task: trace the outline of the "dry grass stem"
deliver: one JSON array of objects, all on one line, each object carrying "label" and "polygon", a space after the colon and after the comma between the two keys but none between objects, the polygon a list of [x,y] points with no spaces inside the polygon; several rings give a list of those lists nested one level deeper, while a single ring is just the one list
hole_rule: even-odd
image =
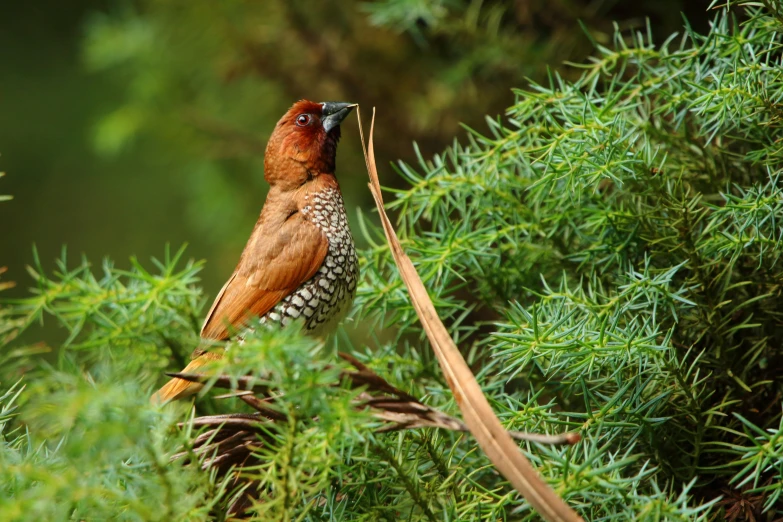
[{"label": "dry grass stem", "polygon": [[465,420],[466,425],[490,460],[544,519],[550,522],[575,522],[583,520],[543,480],[516,445],[493,411],[474,376],[439,317],[422,281],[410,259],[402,249],[391,222],[385,212],[374,154],[373,135],[375,114],[374,109],[368,140],[365,145],[360,113],[357,107],[360,133],[370,180],[369,186],[379,212],[383,228],[393,256],[409,292],[412,303],[430,341],[445,377]]}]

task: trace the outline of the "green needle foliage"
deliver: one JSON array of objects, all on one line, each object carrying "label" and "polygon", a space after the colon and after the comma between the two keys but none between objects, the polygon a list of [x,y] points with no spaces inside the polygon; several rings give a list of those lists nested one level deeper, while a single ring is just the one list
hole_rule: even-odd
[{"label": "green needle foliage", "polygon": [[[398,171],[410,184],[389,206],[399,211],[402,235],[442,314],[467,336],[487,379],[501,379],[505,391],[530,388],[537,396],[508,394],[509,426],[524,430],[532,419],[519,411],[536,411],[537,429],[580,428],[589,441],[568,456],[541,458],[541,468],[572,503],[587,502],[586,519],[635,519],[654,515],[649,506],[663,504],[661,518],[706,515],[710,503],[738,488],[757,505],[757,516],[780,509],[783,484],[780,304],[782,191],[780,154],[783,81],[781,74],[781,11],[770,4],[732,2],[719,11],[707,36],[688,29],[656,48],[648,31],[624,38],[618,33],[612,47],[600,46],[575,83],[552,74],[548,83],[518,90],[505,120],[488,120],[489,135],[470,130],[468,140],[415,167],[400,163]],[[387,312],[406,334],[418,327],[384,245],[378,239],[368,274],[372,281],[362,298],[365,313]],[[725,503],[710,507],[719,520],[733,507]]]},{"label": "green needle foliage", "polygon": [[[581,433],[583,441],[572,447],[521,446],[553,488],[588,521],[777,520],[783,515],[782,285],[783,174],[783,10],[774,2],[721,2],[708,35],[686,30],[656,47],[649,33],[617,34],[611,46],[600,45],[575,82],[552,74],[548,83],[520,88],[504,119],[488,119],[488,134],[469,129],[467,140],[416,166],[397,166],[410,187],[395,191],[388,206],[399,214],[399,232],[439,310],[465,352],[496,412],[510,430]],[[150,406],[147,399],[163,368],[181,364],[194,346],[205,300],[196,286],[199,264],[182,262],[182,251],[167,254],[150,269],[135,261],[127,271],[104,262],[98,273],[85,262],[71,269],[64,255],[55,273],[47,275],[36,260],[32,296],[7,303],[0,314],[3,364],[0,406],[0,520],[221,520],[248,480],[257,486],[249,516],[259,520],[540,520],[492,468],[469,436],[426,429],[383,434],[373,432],[380,422],[355,407],[356,391],[337,384],[341,367],[333,348],[350,352],[390,382],[451,415],[459,412],[427,345],[380,231],[360,220],[369,246],[361,258],[364,278],[352,319],[375,328],[378,337],[351,347],[345,334],[326,345],[301,336],[298,331],[257,329],[232,345],[218,369],[236,377],[250,373],[270,390],[287,422],[269,422],[255,461],[229,475],[201,470],[189,448],[198,430],[188,423],[189,405]],[[33,358],[43,348],[25,341],[42,318],[56,320],[68,334],[53,358]],[[223,413],[248,410],[240,401],[202,397],[198,410]],[[191,457],[168,462],[177,450]]]}]

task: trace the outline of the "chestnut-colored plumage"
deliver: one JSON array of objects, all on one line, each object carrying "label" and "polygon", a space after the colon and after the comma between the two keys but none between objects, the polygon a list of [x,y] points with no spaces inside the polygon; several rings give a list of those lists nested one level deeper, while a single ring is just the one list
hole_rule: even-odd
[{"label": "chestnut-colored plumage", "polygon": [[[317,103],[303,100],[294,104],[276,125],[267,145],[264,164],[266,180],[271,186],[258,221],[233,273],[218,295],[208,313],[200,335],[205,340],[226,340],[231,331],[240,327],[253,317],[285,325],[296,319],[303,320],[305,329],[315,334],[327,333],[346,313],[354,296],[358,272],[358,263],[338,184],[334,174],[336,150],[340,134],[339,124],[355,105],[335,102]],[[153,401],[166,402],[197,392],[202,385],[174,377],[153,396]],[[197,349],[183,373],[194,373],[208,361],[219,358],[220,354]]]}]

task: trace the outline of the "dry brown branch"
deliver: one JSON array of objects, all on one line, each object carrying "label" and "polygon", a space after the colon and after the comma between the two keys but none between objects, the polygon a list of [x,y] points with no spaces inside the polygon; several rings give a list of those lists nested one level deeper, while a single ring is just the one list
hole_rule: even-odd
[{"label": "dry brown branch", "polygon": [[[224,376],[178,373],[171,376],[233,391],[220,397],[238,397],[257,412],[215,415],[198,417],[187,423],[179,423],[180,427],[190,426],[207,429],[192,441],[190,451],[183,451],[172,456],[172,460],[195,460],[202,470],[215,470],[220,477],[234,472],[233,483],[242,487],[233,496],[228,509],[229,516],[241,516],[259,495],[260,482],[242,474],[242,468],[255,465],[263,447],[270,442],[270,423],[287,421],[287,416],[273,407],[278,396],[258,397],[257,394],[267,392],[267,388],[247,378],[236,379]],[[353,366],[357,371],[341,371],[340,382],[348,384],[353,389],[361,388],[356,407],[370,410],[376,418],[385,422],[378,432],[429,427],[468,433],[468,427],[457,419],[424,404],[409,394],[395,387],[349,354],[339,353],[340,357]],[[511,432],[511,436],[519,440],[530,441],[546,444],[571,444],[575,442],[570,434],[552,435]]]},{"label": "dry brown branch", "polygon": [[[357,408],[370,410],[375,417],[386,422],[378,431],[382,432],[429,427],[469,433],[468,427],[461,421],[421,402],[416,398],[394,386],[349,354],[338,353],[339,357],[351,364],[358,371],[342,371],[340,380],[347,383],[352,389],[365,388],[358,396]],[[268,391],[266,387],[253,382],[250,377],[234,378],[227,376],[213,376],[205,374],[172,373],[167,375],[224,389],[230,389],[231,393],[221,395],[215,398],[226,398],[237,397],[258,412],[251,414],[229,414],[197,417],[192,422],[193,426],[218,428],[223,426],[225,430],[242,429],[260,432],[264,431],[259,422],[287,420],[286,415],[275,409],[274,404],[279,397],[266,396],[260,399],[257,395]],[[508,433],[513,439],[553,445],[575,444],[579,439],[570,433],[551,435],[512,431]]]},{"label": "dry brown branch", "polygon": [[379,212],[383,228],[393,256],[408,290],[413,305],[432,346],[448,384],[462,413],[468,428],[493,464],[546,520],[552,522],[577,522],[583,520],[541,478],[527,459],[518,448],[493,411],[474,376],[439,317],[422,281],[409,257],[403,251],[391,222],[385,212],[375,161],[373,139],[375,110],[371,123],[369,141],[365,144],[359,108],[357,106],[357,115],[362,143],[370,181],[369,186]]}]

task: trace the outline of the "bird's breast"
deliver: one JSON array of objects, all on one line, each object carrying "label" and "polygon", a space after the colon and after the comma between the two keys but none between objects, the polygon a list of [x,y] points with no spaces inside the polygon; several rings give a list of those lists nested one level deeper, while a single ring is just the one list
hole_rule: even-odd
[{"label": "bird's breast", "polygon": [[271,311],[265,315],[262,321],[278,322],[284,325],[296,319],[302,319],[306,330],[314,334],[328,333],[344,316],[349,310],[355,294],[358,277],[358,260],[352,235],[349,227],[342,197],[338,188],[328,187],[320,191],[305,196],[306,204],[301,210],[302,215],[326,234],[329,244],[327,254],[320,268],[312,278],[304,283],[294,292],[285,298]]}]

